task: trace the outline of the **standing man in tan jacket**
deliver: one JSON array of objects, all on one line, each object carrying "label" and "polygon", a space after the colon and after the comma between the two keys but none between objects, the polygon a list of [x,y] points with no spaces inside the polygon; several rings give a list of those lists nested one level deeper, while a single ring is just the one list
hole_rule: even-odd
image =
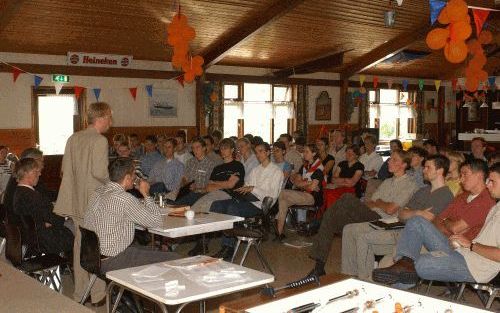
[{"label": "standing man in tan jacket", "polygon": [[[103,102],[91,103],[88,109],[87,116],[89,124],[87,128],[72,135],[67,141],[62,164],[62,180],[54,213],[71,218],[74,222],[75,234],[73,260],[75,283],[74,299],[79,301],[89,281],[88,273],[80,267],[80,245],[81,235],[78,227],[83,224],[83,219],[90,197],[97,187],[104,185],[109,179],[108,168],[108,141],[102,134],[108,131],[112,123],[112,114],[110,106]],[[105,283],[99,279],[94,285],[91,295],[93,304],[101,303],[105,295]]]}]

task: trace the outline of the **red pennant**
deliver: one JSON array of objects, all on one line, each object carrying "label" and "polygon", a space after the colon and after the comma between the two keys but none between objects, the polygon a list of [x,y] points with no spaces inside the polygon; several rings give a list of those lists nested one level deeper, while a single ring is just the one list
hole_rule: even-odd
[{"label": "red pennant", "polygon": [[74,86],[74,92],[77,99],[77,100],[79,99],[82,92],[85,88],[83,87],[78,86]]},{"label": "red pennant", "polygon": [[182,75],[176,78],[176,79],[183,88],[184,86],[184,75]]},{"label": "red pennant", "polygon": [[476,32],[478,39],[482,29],[483,25],[488,17],[488,16],[490,12],[489,10],[473,9],[472,9],[474,20],[476,28]]},{"label": "red pennant", "polygon": [[373,87],[376,88],[377,88],[379,80],[380,79],[376,76],[374,76],[373,79]]},{"label": "red pennant", "polygon": [[12,71],[13,77],[13,79],[14,83],[15,83],[18,77],[22,72],[21,70],[17,68],[13,68],[13,73]]},{"label": "red pennant", "polygon": [[457,78],[453,78],[455,79],[452,79],[451,84],[452,82],[452,87],[453,91],[456,91],[457,89],[457,82],[458,82]]},{"label": "red pennant", "polygon": [[129,88],[130,93],[132,96],[135,102],[137,93],[137,87],[133,87],[135,88]]}]

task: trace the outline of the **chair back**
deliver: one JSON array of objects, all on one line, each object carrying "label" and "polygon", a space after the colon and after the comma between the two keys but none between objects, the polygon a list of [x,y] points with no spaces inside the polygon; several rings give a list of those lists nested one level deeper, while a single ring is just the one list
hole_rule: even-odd
[{"label": "chair back", "polygon": [[5,255],[8,260],[16,267],[20,266],[22,262],[22,251],[21,234],[18,226],[11,224],[5,223],[6,243],[6,248]]},{"label": "chair back", "polygon": [[100,245],[98,237],[95,232],[81,227],[79,227],[81,234],[80,262],[81,267],[91,274],[101,275],[101,262]]},{"label": "chair back", "polygon": [[22,228],[21,235],[22,243],[26,245],[27,249],[27,256],[31,256],[40,255],[42,252],[40,246],[39,238],[37,228],[34,220],[31,215],[22,215],[21,218],[21,222]]}]

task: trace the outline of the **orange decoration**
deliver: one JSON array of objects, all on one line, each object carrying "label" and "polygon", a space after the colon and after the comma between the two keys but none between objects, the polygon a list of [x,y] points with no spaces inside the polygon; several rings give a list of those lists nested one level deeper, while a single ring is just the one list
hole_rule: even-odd
[{"label": "orange decoration", "polygon": [[470,53],[474,55],[480,53],[481,53],[482,50],[481,43],[475,39],[472,39],[467,43],[468,47],[469,54]]},{"label": "orange decoration", "polygon": [[190,83],[194,81],[195,77],[195,76],[194,72],[190,71],[186,72],[185,71],[184,77],[184,81],[188,83]]},{"label": "orange decoration", "polygon": [[468,13],[468,7],[466,2],[462,0],[450,0],[446,6],[447,10],[447,14],[449,18],[450,22],[456,22],[467,19]]},{"label": "orange decoration", "polygon": [[442,49],[445,45],[450,34],[450,30],[441,28],[437,28],[435,29],[434,29],[428,33],[426,38],[426,42],[429,48],[435,50]]},{"label": "orange decoration", "polygon": [[493,35],[492,34],[489,30],[483,30],[480,34],[479,38],[479,42],[482,44],[489,44],[491,43],[493,39]]},{"label": "orange decoration", "polygon": [[487,81],[488,79],[488,74],[487,72],[483,70],[479,70],[478,72],[478,76],[476,77],[480,80],[478,81]]},{"label": "orange decoration", "polygon": [[182,55],[174,54],[171,61],[174,68],[182,68],[183,65],[187,63],[188,63],[188,59],[186,55]]},{"label": "orange decoration", "polygon": [[472,92],[476,91],[479,85],[479,81],[477,78],[473,77],[467,77],[465,84],[465,87],[467,91]]},{"label": "orange decoration", "polygon": [[486,64],[487,60],[483,53],[479,53],[481,54],[476,54],[471,60],[469,63],[469,67],[477,69],[482,69]]},{"label": "orange decoration", "polygon": [[471,24],[466,21],[460,21],[458,22],[454,22],[450,24],[450,39],[453,41],[463,41],[470,37],[472,33],[472,29]]},{"label": "orange decoration", "polygon": [[446,59],[451,63],[459,63],[465,60],[467,56],[468,51],[467,46],[464,41],[459,41],[455,42],[451,41],[451,42],[446,44],[444,50],[444,54]]},{"label": "orange decoration", "polygon": [[216,102],[218,98],[218,97],[216,92],[212,92],[210,96],[210,100],[213,102]]},{"label": "orange decoration", "polygon": [[438,22],[443,25],[446,25],[450,23],[450,19],[448,15],[448,12],[447,7],[444,7],[441,11],[438,17]]}]

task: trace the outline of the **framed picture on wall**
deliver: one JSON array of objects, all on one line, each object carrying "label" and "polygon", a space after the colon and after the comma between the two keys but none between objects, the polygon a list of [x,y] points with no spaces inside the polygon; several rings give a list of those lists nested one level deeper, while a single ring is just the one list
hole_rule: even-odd
[{"label": "framed picture on wall", "polygon": [[315,120],[331,120],[331,112],[332,108],[331,99],[327,91],[322,91],[316,100],[315,115]]},{"label": "framed picture on wall", "polygon": [[480,121],[480,114],[478,106],[478,103],[474,102],[470,103],[469,104],[467,117],[469,122],[476,122]]},{"label": "framed picture on wall", "polygon": [[153,89],[152,97],[149,98],[149,112],[151,117],[177,117],[177,89]]}]

